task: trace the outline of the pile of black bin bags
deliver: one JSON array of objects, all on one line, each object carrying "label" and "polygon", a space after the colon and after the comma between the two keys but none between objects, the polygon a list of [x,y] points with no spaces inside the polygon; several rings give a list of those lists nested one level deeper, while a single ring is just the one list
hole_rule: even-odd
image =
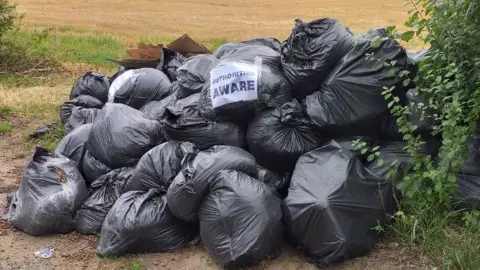
[{"label": "pile of black bin bags", "polygon": [[[385,87],[395,86],[396,95],[413,109],[412,120],[425,140],[424,153],[435,158],[442,141],[431,134],[432,121],[416,114],[415,104],[424,102],[411,86],[406,87],[381,63],[391,60],[399,70],[410,70],[413,76],[427,54],[423,52],[409,54],[381,28],[356,37],[336,20],[326,18],[308,22],[297,21],[290,36],[283,43],[274,38],[260,38],[222,45],[213,55],[198,55],[188,58],[171,51],[165,51],[165,58],[158,68],[121,69],[111,77],[90,71],[77,80],[71,91],[70,99],[60,107],[60,117],[68,133],[53,152],[38,147],[24,171],[20,188],[8,196],[8,210],[3,218],[30,235],[77,232],[100,235],[97,251],[100,256],[169,251],[200,242],[222,268],[240,268],[278,257],[284,238],[303,251],[312,263],[320,267],[363,255],[374,247],[380,236],[374,228],[387,222],[401,196],[396,187],[405,172],[413,168],[401,135],[381,93]],[[480,209],[480,161],[478,157],[479,138],[471,141],[469,156],[460,172],[458,194],[453,199],[459,209]],[[367,158],[373,147],[381,153],[382,163]],[[355,148],[352,142],[359,139],[367,143],[367,152]],[[398,171],[390,180],[386,177],[393,161]],[[381,61],[366,59],[372,54]],[[382,43],[371,46],[374,39]]]}]

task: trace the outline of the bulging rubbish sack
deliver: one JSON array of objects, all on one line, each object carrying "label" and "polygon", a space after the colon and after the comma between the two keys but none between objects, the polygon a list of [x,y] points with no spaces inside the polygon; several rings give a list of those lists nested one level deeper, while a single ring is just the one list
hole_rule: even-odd
[{"label": "bulging rubbish sack", "polygon": [[203,116],[210,120],[220,120],[231,121],[239,123],[247,123],[263,110],[277,107],[291,100],[291,93],[289,84],[282,74],[280,67],[280,57],[279,53],[265,46],[251,45],[240,48],[233,53],[223,57],[219,63],[214,67],[210,73],[210,78],[205,84],[201,92],[200,107],[200,111]]},{"label": "bulging rubbish sack", "polygon": [[228,269],[235,268],[241,268],[256,264],[273,254],[277,254],[282,243],[284,231],[282,221],[281,201],[267,185],[248,175],[237,171],[220,171],[212,177],[208,194],[203,200],[199,211],[200,235],[206,249],[218,263]]},{"label": "bulging rubbish sack", "polygon": [[273,171],[264,168],[258,165],[258,180],[264,183],[277,193],[277,194],[282,200],[286,197],[290,183],[291,174],[287,173],[277,173]]},{"label": "bulging rubbish sack", "polygon": [[198,103],[200,96],[199,92],[184,99],[177,100],[171,105],[166,107],[162,121],[164,125],[165,138],[169,141],[173,140],[178,141],[188,141],[194,144],[201,149],[206,149],[215,145],[230,145],[244,148],[246,146],[245,133],[245,129],[239,125],[231,122],[215,122],[206,120],[199,112],[198,107]]},{"label": "bulging rubbish sack", "polygon": [[106,75],[94,72],[86,72],[83,76],[79,77],[74,85],[71,90],[70,99],[73,99],[77,97],[82,95],[86,95],[91,96],[99,100],[103,103],[107,102],[108,94],[110,83],[109,79]]},{"label": "bulging rubbish sack", "polygon": [[[392,94],[405,100],[405,90],[401,86],[401,81],[395,73],[391,72],[393,68],[406,71],[408,59],[404,48],[393,39],[388,37],[386,31],[381,29],[373,32],[366,39],[359,39],[355,47],[346,54],[338,63],[329,76],[320,86],[317,91],[306,97],[305,104],[307,113],[312,120],[321,130],[338,135],[370,135],[378,130],[379,118],[383,117],[388,110],[388,103],[382,94],[385,87],[400,86],[395,88]],[[395,66],[384,66],[385,61],[390,62]],[[374,44],[377,38],[380,44]],[[373,56],[367,56],[373,52]]]},{"label": "bulging rubbish sack", "polygon": [[159,101],[151,101],[141,108],[140,110],[146,118],[154,120],[161,121],[164,113],[167,106],[173,105],[173,103],[177,100],[177,96],[176,93],[173,93]]},{"label": "bulging rubbish sack", "polygon": [[124,167],[134,166],[142,156],[152,148],[164,141],[162,126],[158,121],[145,118],[142,112],[122,104],[107,103],[99,113],[93,124],[91,133],[87,144],[89,152],[100,161],[112,169]]},{"label": "bulging rubbish sack", "polygon": [[146,192],[142,191],[132,191],[124,193],[116,202],[107,215],[101,230],[97,253],[102,256],[107,256],[109,255],[118,256],[126,254],[150,253],[170,251],[184,247],[195,239],[198,235],[198,230],[197,226],[176,219],[170,212],[164,196],[162,196],[160,190],[152,189]]},{"label": "bulging rubbish sack", "polygon": [[133,174],[133,168],[121,168],[112,171],[96,179],[91,185],[89,191],[89,198],[84,202],[76,213],[75,222],[76,231],[77,231],[83,234],[94,234],[99,233],[106,216],[117,200],[124,192],[124,186]]},{"label": "bulging rubbish sack", "polygon": [[317,90],[318,86],[325,80],[340,59],[343,57],[353,48],[355,41],[353,34],[336,20],[327,18],[312,21],[308,23],[297,20],[290,36],[282,45],[281,52],[281,58],[282,66],[285,76],[292,86],[292,90],[293,96],[300,100]]},{"label": "bulging rubbish sack", "polygon": [[97,116],[97,115],[100,110],[95,108],[90,108],[74,107],[72,111],[71,115],[67,122],[65,126],[65,130],[67,134],[71,132],[77,128],[85,124],[89,124],[93,123],[93,122]]},{"label": "bulging rubbish sack", "polygon": [[65,124],[69,119],[72,113],[73,107],[92,108],[100,109],[103,107],[104,103],[94,97],[86,95],[81,95],[69,101],[68,101],[61,105],[60,110],[60,116],[61,122]]},{"label": "bulging rubbish sack", "polygon": [[55,150],[56,154],[65,156],[75,162],[80,172],[82,172],[82,163],[83,159],[86,149],[86,143],[88,139],[90,132],[91,132],[92,124],[86,124],[79,127],[72,132],[68,134],[60,141]]},{"label": "bulging rubbish sack", "polygon": [[139,109],[150,101],[156,99],[160,99],[168,95],[171,84],[167,76],[161,71],[151,68],[142,68],[140,69],[128,70],[117,78],[112,84],[109,90],[109,101],[112,102],[125,104],[135,109]]},{"label": "bulging rubbish sack", "polygon": [[254,45],[265,46],[270,48],[277,52],[280,52],[281,44],[281,43],[278,39],[274,38],[255,38],[250,40],[244,41],[237,43],[228,43],[221,46],[214,52],[214,56],[219,59],[220,59],[224,56],[228,55],[235,52],[237,49],[242,48],[249,45]]},{"label": "bulging rubbish sack", "polygon": [[379,232],[374,228],[379,225],[384,227],[388,213],[393,213],[395,206],[392,183],[381,178],[364,167],[361,161],[350,152],[332,140],[330,144],[305,154],[299,159],[292,177],[288,195],[283,204],[284,222],[291,240],[301,249],[305,251],[311,262],[319,267],[323,267],[355,257],[363,255],[374,247],[379,237]]},{"label": "bulging rubbish sack", "polygon": [[193,94],[201,92],[205,82],[210,79],[210,72],[217,64],[218,60],[215,56],[208,54],[189,57],[179,68],[177,78],[179,89],[178,95],[181,99],[189,96]]},{"label": "bulging rubbish sack", "polygon": [[171,141],[162,144],[152,149],[143,156],[135,168],[133,175],[130,179],[126,187],[126,191],[142,190],[147,191],[153,188],[157,188],[166,193],[171,183],[181,170],[181,161],[188,155],[195,155],[198,151],[194,144],[187,142]]},{"label": "bulging rubbish sack", "polygon": [[85,178],[87,185],[91,184],[93,182],[98,178],[110,172],[112,169],[107,166],[92,156],[88,150],[86,150],[83,158],[82,165],[82,170],[81,170]]},{"label": "bulging rubbish sack", "polygon": [[82,203],[88,197],[88,192],[83,178],[76,166],[75,162],[61,155],[56,154],[45,149],[37,147],[34,152],[33,157],[25,169],[22,178],[19,189],[13,194],[7,213],[1,218],[10,222],[17,228],[30,235],[38,236],[56,233],[68,233],[74,230],[74,224],[73,220],[76,212]]},{"label": "bulging rubbish sack", "polygon": [[120,65],[119,64],[117,72],[113,75],[110,78],[110,85],[121,75],[127,71],[127,70],[129,70],[124,67]]},{"label": "bulging rubbish sack", "polygon": [[242,172],[254,177],[258,175],[256,162],[254,157],[249,153],[241,148],[229,146],[215,146],[204,151],[199,152],[196,156],[192,155],[188,155],[182,163],[182,171],[177,175],[167,191],[167,201],[172,212],[179,219],[189,222],[198,222],[198,209],[203,199],[208,191],[210,177],[220,170],[234,170]]},{"label": "bulging rubbish sack", "polygon": [[301,105],[295,100],[285,104],[278,108],[263,112],[255,119],[250,123],[247,133],[247,140],[250,152],[253,154],[260,165],[274,171],[288,173],[292,172],[299,157],[305,153],[310,151],[320,146],[323,141],[323,136],[314,130],[313,123],[304,115]]}]

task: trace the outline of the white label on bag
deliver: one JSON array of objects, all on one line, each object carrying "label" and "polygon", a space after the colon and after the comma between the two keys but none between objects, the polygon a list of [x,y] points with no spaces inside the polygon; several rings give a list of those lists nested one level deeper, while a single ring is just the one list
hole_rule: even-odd
[{"label": "white label on bag", "polygon": [[210,72],[210,80],[211,84],[210,89],[210,96],[213,108],[219,107],[228,104],[241,101],[256,100],[258,99],[258,71],[256,67],[252,65],[241,63],[231,63],[226,65],[215,68]]}]

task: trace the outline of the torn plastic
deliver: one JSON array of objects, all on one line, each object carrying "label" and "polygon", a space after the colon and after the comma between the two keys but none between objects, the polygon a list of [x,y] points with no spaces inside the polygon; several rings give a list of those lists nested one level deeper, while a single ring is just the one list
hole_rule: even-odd
[{"label": "torn plastic", "polygon": [[83,76],[79,77],[74,85],[71,90],[70,96],[70,100],[82,95],[86,95],[94,97],[101,101],[103,103],[107,102],[108,94],[110,83],[109,79],[106,75],[94,72],[86,72]]},{"label": "torn plastic", "polygon": [[393,213],[395,206],[392,183],[381,178],[364,167],[361,161],[333,140],[330,144],[305,154],[299,159],[291,180],[287,198],[283,202],[284,221],[291,240],[297,245],[299,249],[304,250],[312,263],[319,267],[323,267],[346,260],[363,255],[374,247],[380,235],[375,228],[379,225],[385,226],[388,213]]},{"label": "torn plastic", "polygon": [[74,161],[43,148],[37,147],[33,155],[32,159],[24,170],[19,189],[15,192],[13,196],[7,212],[2,218],[13,224],[13,226],[21,230],[30,235],[36,236],[45,235],[56,233],[68,233],[74,230],[74,224],[73,220],[75,213],[88,195],[87,187],[83,178],[78,170]]},{"label": "torn plastic", "polygon": [[164,141],[162,126],[158,121],[145,118],[142,112],[122,104],[107,103],[99,113],[93,124],[89,139],[87,145],[89,152],[100,161],[112,169],[124,167],[134,166],[142,156],[152,148]]},{"label": "torn plastic", "polygon": [[142,68],[140,69],[129,70],[124,73],[116,80],[112,84],[109,90],[109,101],[111,102],[124,104],[136,109],[139,109],[150,101],[157,99],[162,99],[168,95],[171,84],[167,76],[161,71],[151,68]]},{"label": "torn plastic", "polygon": [[171,105],[166,107],[162,121],[164,125],[165,138],[169,141],[173,140],[178,141],[188,141],[194,144],[201,149],[206,149],[215,145],[230,145],[244,148],[246,146],[245,131],[241,126],[231,122],[214,122],[204,119],[200,114],[198,108],[198,102],[201,94],[196,93],[184,99],[177,100]]},{"label": "torn plastic", "polygon": [[157,188],[166,193],[171,183],[181,170],[181,164],[183,159],[188,155],[195,155],[198,151],[194,144],[187,142],[171,141],[162,144],[152,149],[143,156],[135,168],[134,172],[126,187],[125,191],[131,191],[140,190],[147,191],[153,188]]},{"label": "torn plastic", "polygon": [[76,231],[85,234],[92,235],[100,232],[101,228],[106,216],[117,200],[124,192],[124,188],[127,182],[131,177],[133,173],[133,168],[121,168],[112,171],[96,179],[91,185],[89,191],[89,198],[84,202],[76,213],[75,222]]},{"label": "torn plastic", "polygon": [[146,192],[142,191],[132,191],[124,193],[117,201],[107,215],[101,230],[97,253],[102,256],[117,256],[126,254],[147,253],[163,252],[170,251],[184,247],[195,239],[198,235],[198,230],[197,226],[179,220],[173,216],[169,210],[164,196],[162,196],[160,190],[152,189]]},{"label": "torn plastic", "polygon": [[203,116],[210,120],[218,120],[231,121],[239,123],[247,123],[253,119],[258,113],[269,108],[274,108],[290,101],[292,97],[289,84],[282,74],[280,67],[280,57],[279,53],[265,46],[251,45],[241,48],[229,55],[222,58],[218,65],[210,72],[210,78],[205,84],[201,92],[200,107],[200,111]]},{"label": "torn plastic", "polygon": [[171,184],[167,192],[167,201],[172,212],[179,219],[190,222],[198,222],[198,209],[208,190],[209,178],[217,172],[221,170],[236,170],[247,174],[253,177],[258,177],[257,165],[254,157],[249,153],[241,148],[229,146],[215,146],[207,150],[199,152],[196,156],[190,154],[182,163],[182,169]]},{"label": "torn plastic", "polygon": [[207,251],[213,256],[217,263],[228,269],[237,269],[257,264],[272,254],[278,254],[283,238],[284,231],[282,221],[281,201],[267,185],[248,175],[237,171],[220,171],[212,176],[208,193],[201,204],[199,213],[200,229],[200,236]]},{"label": "torn plastic", "polygon": [[305,153],[310,151],[320,146],[323,141],[323,136],[314,130],[313,124],[304,114],[300,104],[295,100],[285,104],[278,108],[263,112],[255,119],[250,123],[247,133],[247,139],[249,150],[255,157],[259,164],[271,170],[282,173],[290,173],[292,172],[299,157]]},{"label": "torn plastic", "polygon": [[101,101],[94,97],[86,95],[81,95],[69,101],[68,101],[61,105],[60,110],[60,116],[61,122],[65,124],[67,122],[71,115],[74,107],[91,108],[101,109],[104,105]]}]

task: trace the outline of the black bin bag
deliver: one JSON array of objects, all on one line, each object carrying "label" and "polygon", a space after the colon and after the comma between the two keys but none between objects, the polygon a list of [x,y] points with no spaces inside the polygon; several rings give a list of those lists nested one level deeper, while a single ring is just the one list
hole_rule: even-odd
[{"label": "black bin bag", "polygon": [[82,164],[86,149],[86,143],[88,139],[90,132],[91,132],[92,124],[86,124],[79,127],[67,135],[60,141],[55,150],[55,154],[62,155],[70,159],[76,163],[78,169],[82,172]]},{"label": "black bin bag", "polygon": [[[392,71],[392,67],[384,66],[385,61],[395,61],[394,67],[401,71],[406,69],[408,60],[405,50],[398,42],[390,38],[382,39],[388,36],[386,31],[378,30],[371,33],[365,38],[361,38],[358,42],[338,63],[329,76],[319,87],[317,91],[306,97],[305,102],[306,112],[319,129],[337,135],[370,135],[377,131],[381,119],[388,111],[388,103],[382,94],[385,87],[397,86],[391,94],[405,100],[405,91],[402,87],[400,78]],[[375,37],[380,38],[380,45],[377,47],[374,41]],[[372,57],[366,55],[373,53]]]},{"label": "black bin bag", "polygon": [[103,103],[107,102],[108,94],[110,83],[109,79],[106,75],[94,72],[86,72],[83,76],[79,77],[72,88],[70,94],[70,100],[82,95],[86,95],[91,96],[99,100]]},{"label": "black bin bag", "polygon": [[87,185],[89,185],[93,182],[98,178],[110,172],[112,169],[98,160],[93,156],[92,156],[88,150],[85,150],[85,153],[82,162],[82,168],[81,172],[83,173]]},{"label": "black bin bag", "polygon": [[113,169],[124,167],[134,166],[142,156],[152,148],[164,141],[162,126],[158,121],[145,118],[141,112],[122,104],[107,103],[99,113],[93,124],[89,139],[87,145],[90,154],[109,167]]},{"label": "black bin bag", "polygon": [[218,60],[215,56],[208,54],[204,54],[202,55],[192,56],[185,61],[182,66],[178,67],[177,83],[178,81],[179,90],[178,94],[180,98],[184,98],[189,96],[193,94],[201,92],[205,82],[210,78],[210,71],[214,68],[218,61]]},{"label": "black bin bag", "polygon": [[453,203],[456,209],[461,210],[480,210],[480,137],[475,137],[466,143],[468,143],[468,149],[467,156],[463,165],[457,174],[457,192],[453,199]]},{"label": "black bin bag", "polygon": [[77,211],[75,219],[75,227],[77,231],[83,234],[92,235],[100,232],[103,223],[108,213],[118,199],[124,192],[125,185],[132,175],[133,173],[133,168],[124,167],[124,168],[116,169],[96,179],[91,185],[89,189],[89,198],[83,203],[78,211]]},{"label": "black bin bag", "polygon": [[263,112],[249,124],[247,135],[247,140],[249,151],[253,154],[260,165],[274,171],[284,173],[290,173],[292,172],[299,157],[305,153],[310,151],[320,146],[323,138],[322,135],[315,131],[313,124],[304,114],[301,106],[299,102],[295,100],[285,104],[278,108]]},{"label": "black bin bag", "polygon": [[162,71],[167,75],[171,82],[173,82],[177,80],[178,70],[181,65],[186,61],[186,59],[183,55],[179,53],[164,47],[162,49],[161,59],[159,65],[157,69]]},{"label": "black bin bag", "polygon": [[395,207],[395,200],[393,194],[391,182],[383,179],[364,167],[361,161],[333,140],[330,144],[305,154],[299,159],[291,180],[287,198],[282,202],[285,225],[291,241],[307,253],[310,262],[319,267],[323,267],[352,258],[363,255],[374,247],[379,237],[379,232],[374,228],[378,225],[384,226],[387,218],[387,213],[392,213]]},{"label": "black bin bag", "polygon": [[13,226],[21,230],[30,235],[36,236],[45,235],[56,233],[68,233],[74,230],[74,215],[88,195],[87,187],[82,176],[76,167],[76,163],[61,155],[56,154],[45,149],[37,147],[33,155],[32,159],[24,170],[19,189],[14,192],[11,197],[11,202],[6,213],[2,218],[13,224]]},{"label": "black bin bag", "polygon": [[283,240],[284,231],[282,221],[281,201],[267,185],[248,175],[237,171],[221,171],[212,176],[208,195],[204,198],[199,210],[200,236],[206,249],[220,265],[227,269],[237,269],[257,264],[269,256],[277,256]]},{"label": "black bin bag", "polygon": [[173,93],[168,96],[158,101],[157,100],[151,101],[141,108],[140,110],[146,118],[148,118],[154,120],[161,121],[164,113],[167,106],[173,105],[173,103],[177,100],[177,96],[176,93]]},{"label": "black bin bag", "polygon": [[89,124],[93,123],[93,122],[97,116],[97,115],[100,110],[96,108],[92,108],[74,107],[72,110],[72,112],[70,117],[65,125],[65,131],[67,134],[71,132],[77,128],[85,124]]},{"label": "black bin bag", "polygon": [[282,43],[281,54],[281,58],[282,66],[285,76],[292,86],[292,90],[293,96],[302,101],[304,97],[314,92],[318,87],[327,77],[340,59],[346,55],[356,43],[352,33],[336,20],[327,18],[312,21],[307,23],[297,19],[291,34],[287,40]]},{"label": "black bin bag", "polygon": [[213,55],[217,58],[219,59],[236,51],[237,49],[242,48],[249,45],[256,45],[265,46],[270,48],[277,52],[280,52],[281,44],[281,43],[278,39],[274,38],[255,38],[250,40],[244,41],[237,43],[227,43],[221,46],[215,51]]},{"label": "black bin bag", "polygon": [[209,180],[215,173],[221,170],[234,170],[239,171],[254,177],[258,177],[257,165],[254,157],[249,153],[241,148],[229,146],[215,146],[211,148],[200,152],[196,156],[190,155],[182,162],[182,169],[171,184],[167,192],[167,201],[172,212],[179,219],[189,222],[198,222],[198,209],[201,202],[208,192]]},{"label": "black bin bag", "polygon": [[128,70],[117,78],[112,84],[109,90],[109,101],[112,102],[125,104],[135,109],[139,109],[150,101],[158,98],[162,98],[168,95],[171,84],[167,76],[161,71],[151,68],[143,68],[139,69]]},{"label": "black bin bag", "polygon": [[169,141],[173,140],[180,141],[188,141],[193,143],[201,149],[206,149],[215,145],[229,145],[241,147],[246,147],[245,130],[243,127],[232,122],[218,122],[206,120],[199,112],[198,105],[200,94],[198,93],[183,99],[177,100],[165,109],[162,119],[164,126],[165,138]]},{"label": "black bin bag", "polygon": [[232,53],[223,57],[219,63],[212,69],[209,79],[205,83],[201,93],[200,106],[200,111],[203,116],[210,120],[226,120],[241,123],[247,123],[251,120],[260,112],[266,109],[277,107],[291,100],[292,96],[289,84],[282,74],[280,66],[280,57],[279,53],[265,46],[253,45],[249,45],[239,49]]},{"label": "black bin bag", "polygon": [[61,105],[60,110],[60,116],[61,122],[65,124],[69,119],[72,113],[73,107],[92,108],[100,109],[103,107],[104,103],[94,97],[86,95],[81,95],[69,101],[68,101]]},{"label": "black bin bag", "polygon": [[129,181],[126,187],[126,191],[142,190],[147,191],[153,188],[157,188],[166,193],[168,188],[173,180],[181,170],[181,164],[183,159],[188,155],[196,155],[197,149],[192,143],[188,142],[171,141],[162,144],[152,149],[143,156],[135,168],[132,178]]},{"label": "black bin bag", "polygon": [[290,173],[278,173],[267,169],[260,166],[258,166],[258,180],[264,183],[277,193],[278,197],[282,199],[286,197],[290,183],[291,175]]},{"label": "black bin bag", "polygon": [[170,251],[184,247],[198,237],[198,227],[194,225],[176,219],[170,212],[164,196],[161,195],[161,191],[156,189],[152,189],[146,192],[142,191],[132,191],[124,193],[117,201],[107,215],[101,230],[97,253],[102,256],[119,256],[127,254],[148,253],[163,252]]}]

